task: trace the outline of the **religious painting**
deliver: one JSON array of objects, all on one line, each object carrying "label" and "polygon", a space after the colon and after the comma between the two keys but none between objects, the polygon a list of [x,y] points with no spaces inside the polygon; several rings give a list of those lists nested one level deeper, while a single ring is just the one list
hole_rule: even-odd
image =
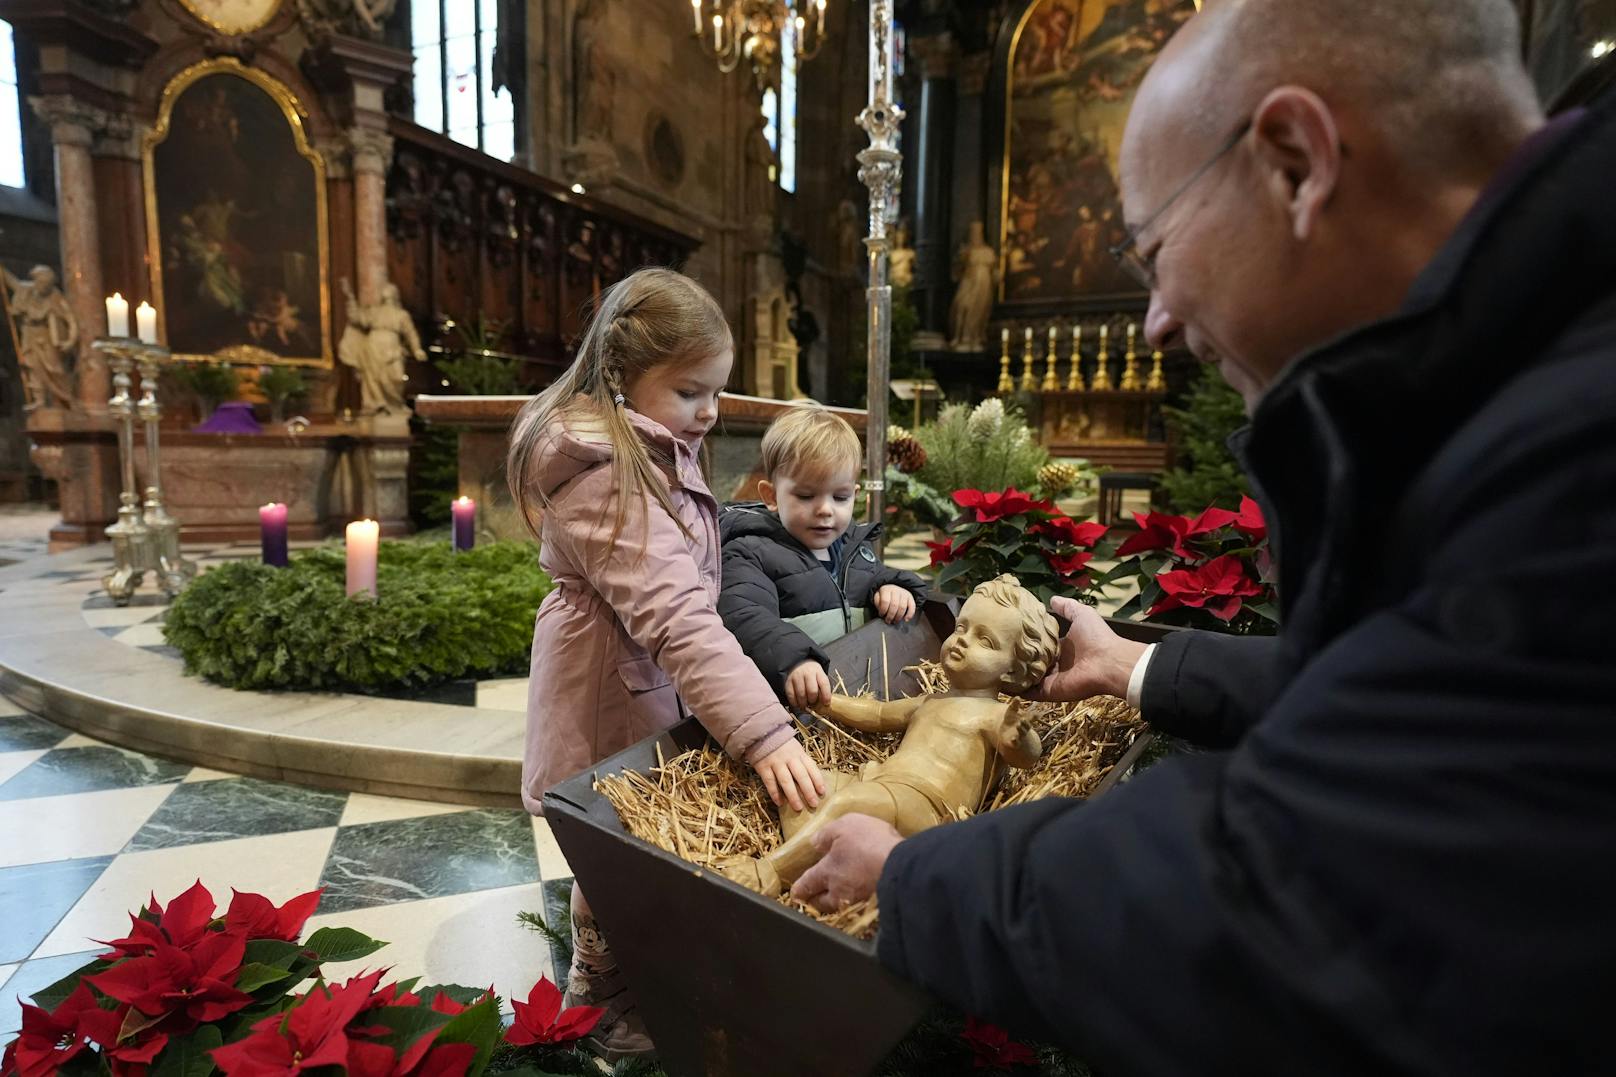
[{"label": "religious painting", "polygon": [[219,357],[252,364],[279,362],[327,365],[331,362],[325,177],[322,159],[308,144],[299,103],[286,87],[262,72],[225,57],[199,64],[179,74],[164,92],[157,124],[144,146],[149,254],[163,340],[178,358]]},{"label": "religious painting", "polygon": [[1125,123],[1138,84],[1164,44],[1197,9],[1193,0],[1032,0],[1018,24],[1009,50],[1001,215],[1001,300],[1008,302],[1120,302],[1140,299],[1138,286],[1116,264],[1107,251],[1126,235],[1118,187],[1118,154]]}]

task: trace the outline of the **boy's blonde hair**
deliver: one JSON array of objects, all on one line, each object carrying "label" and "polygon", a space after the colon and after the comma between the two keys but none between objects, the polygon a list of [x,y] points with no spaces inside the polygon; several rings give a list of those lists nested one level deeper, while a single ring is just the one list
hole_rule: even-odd
[{"label": "boy's blonde hair", "polygon": [[1005,689],[1011,694],[1016,694],[1040,683],[1057,657],[1059,650],[1059,627],[1053,616],[1034,594],[1021,586],[1016,575],[1005,574],[976,586],[970,597],[986,597],[1003,606],[1016,610],[1022,617],[1022,635],[1015,645],[1013,666],[1005,676]]},{"label": "boy's blonde hair", "polygon": [[604,291],[578,345],[576,357],[566,373],[523,407],[512,428],[507,463],[507,483],[529,530],[538,538],[538,524],[534,507],[547,507],[547,492],[534,487],[531,474],[537,452],[555,419],[601,423],[613,447],[612,466],[619,507],[611,542],[621,534],[630,502],[649,512],[644,495],[653,496],[683,530],[684,526],[672,505],[668,483],[658,467],[672,461],[655,461],[616,399],[633,379],[650,369],[668,363],[683,364],[704,360],[733,347],[732,335],[720,306],[699,283],[671,269],[649,268],[635,272]]},{"label": "boy's blonde hair", "polygon": [[805,402],[796,405],[771,423],[762,438],[760,467],[765,478],[772,482],[781,472],[795,478],[822,478],[836,473],[841,469],[850,469],[856,480],[864,452],[859,437],[847,421],[815,402]]}]

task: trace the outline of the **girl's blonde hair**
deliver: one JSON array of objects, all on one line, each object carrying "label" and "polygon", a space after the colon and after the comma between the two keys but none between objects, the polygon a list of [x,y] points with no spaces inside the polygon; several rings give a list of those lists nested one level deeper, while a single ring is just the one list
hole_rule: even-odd
[{"label": "girl's blonde hair", "polygon": [[660,469],[673,466],[673,460],[654,459],[617,400],[636,377],[659,365],[703,360],[733,347],[732,334],[719,305],[699,283],[671,269],[649,268],[635,272],[604,291],[578,345],[575,360],[563,376],[524,406],[513,425],[507,461],[507,482],[519,511],[535,538],[539,533],[536,509],[548,508],[548,492],[537,487],[530,472],[549,429],[556,420],[600,423],[613,448],[612,465],[619,510],[610,541],[617,542],[631,501],[647,512],[646,493],[655,498],[681,528],[686,530],[671,502],[667,479]]}]

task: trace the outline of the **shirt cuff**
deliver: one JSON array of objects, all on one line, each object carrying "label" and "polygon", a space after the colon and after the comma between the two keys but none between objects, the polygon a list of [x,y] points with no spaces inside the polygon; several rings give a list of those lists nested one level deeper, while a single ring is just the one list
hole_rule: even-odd
[{"label": "shirt cuff", "polygon": [[1128,682],[1126,694],[1126,703],[1137,711],[1141,707],[1141,698],[1145,677],[1149,663],[1157,645],[1151,643],[1141,655],[1133,668]]}]

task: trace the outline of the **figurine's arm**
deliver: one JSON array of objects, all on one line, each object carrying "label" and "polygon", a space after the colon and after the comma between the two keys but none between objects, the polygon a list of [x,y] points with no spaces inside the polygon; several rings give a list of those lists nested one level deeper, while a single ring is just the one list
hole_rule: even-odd
[{"label": "figurine's arm", "polygon": [[1011,766],[1027,770],[1035,765],[1041,757],[1042,745],[1037,733],[1032,727],[1025,703],[1019,699],[1012,699],[1006,709],[1000,724],[994,732],[995,747]]},{"label": "figurine's arm", "polygon": [[874,699],[833,694],[828,702],[815,709],[817,713],[860,731],[877,733],[886,732],[899,732],[907,728],[909,720],[925,697],[901,699],[884,702]]}]

